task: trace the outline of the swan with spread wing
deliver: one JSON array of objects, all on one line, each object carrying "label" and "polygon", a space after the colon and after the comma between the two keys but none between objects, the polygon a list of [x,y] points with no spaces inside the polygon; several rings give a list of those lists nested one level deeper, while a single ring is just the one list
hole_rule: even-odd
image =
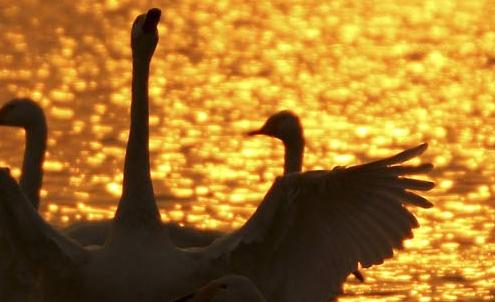
[{"label": "swan with spread wing", "polygon": [[[302,125],[298,116],[294,113],[288,110],[282,110],[270,116],[260,129],[254,130],[247,133],[249,136],[262,135],[273,137],[280,140],[284,145],[284,174],[297,172],[301,172],[303,163],[305,142]],[[364,277],[361,272],[357,270],[352,273],[359,281],[364,282]]]},{"label": "swan with spread wing", "polygon": [[401,248],[404,240],[412,236],[412,229],[418,226],[416,219],[404,205],[409,204],[426,208],[433,205],[412,190],[427,191],[433,187],[433,183],[406,177],[412,174],[424,174],[433,167],[429,164],[408,166],[401,163],[424,153],[428,145],[423,144],[386,159],[352,167],[290,174],[277,178],[250,219],[238,230],[221,238],[204,248],[178,249],[162,226],[153,191],[149,165],[148,86],[149,64],[158,41],[157,26],[160,15],[159,9],[153,9],[137,18],[132,29],[133,72],[130,133],[125,155],[123,190],[108,238],[102,246],[84,247],[49,226],[34,209],[7,169],[0,169],[0,224],[10,243],[38,272],[40,301],[121,302],[139,301],[144,302],[170,301],[224,276],[233,274],[246,276],[268,301],[300,302],[305,301],[323,302],[338,294],[346,276],[357,269],[358,263],[365,267],[381,263],[393,255],[393,250]]}]

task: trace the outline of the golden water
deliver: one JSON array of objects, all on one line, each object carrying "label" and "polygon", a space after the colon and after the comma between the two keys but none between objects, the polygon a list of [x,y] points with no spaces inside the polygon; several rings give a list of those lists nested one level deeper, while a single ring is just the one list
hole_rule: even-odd
[{"label": "golden water", "polygon": [[[76,221],[111,218],[120,194],[125,143],[127,139],[130,92],[130,63],[129,30],[133,17],[152,5],[161,7],[165,13],[159,28],[161,40],[152,63],[151,90],[151,141],[153,177],[163,219],[203,228],[230,230],[237,228],[249,217],[276,175],[282,172],[283,151],[280,143],[267,138],[244,138],[243,132],[260,126],[265,118],[280,109],[290,109],[301,115],[307,141],[304,169],[330,168],[335,165],[351,165],[390,154],[425,141],[431,145],[422,161],[432,161],[437,169],[430,175],[438,185],[428,196],[436,207],[429,210],[414,210],[422,224],[404,250],[383,265],[366,270],[367,283],[357,284],[351,277],[345,288],[346,294],[340,301],[495,301],[495,18],[495,2],[491,0],[435,0],[235,1],[219,0],[197,1],[134,1],[128,0],[84,1],[0,0],[0,92],[4,102],[15,96],[29,96],[39,102],[46,111],[50,130],[43,193],[42,215],[53,224],[66,225]],[[18,177],[24,136],[21,130],[1,128],[0,164],[11,166]]]}]

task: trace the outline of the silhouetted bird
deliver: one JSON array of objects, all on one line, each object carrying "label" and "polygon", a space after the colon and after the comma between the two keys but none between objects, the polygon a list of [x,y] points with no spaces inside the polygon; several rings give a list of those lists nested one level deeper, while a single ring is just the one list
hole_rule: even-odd
[{"label": "silhouetted bird", "polygon": [[[249,136],[258,135],[264,135],[276,138],[282,141],[285,149],[284,159],[284,174],[302,171],[304,153],[305,141],[303,133],[303,129],[299,117],[294,113],[285,109],[271,116],[260,129],[248,132]],[[352,273],[359,281],[364,282],[364,277],[361,272],[357,270]]]},{"label": "silhouetted bird", "polygon": [[403,240],[412,236],[412,228],[418,226],[416,219],[403,205],[407,203],[427,208],[433,206],[430,202],[409,190],[430,190],[434,183],[403,177],[410,174],[426,173],[432,165],[404,166],[400,163],[423,154],[428,145],[423,144],[386,159],[352,167],[290,174],[277,178],[252,217],[238,230],[215,241],[207,247],[184,250],[177,249],[162,226],[152,187],[149,158],[148,91],[149,64],[158,40],[156,27],[160,14],[160,10],[152,9],[145,15],[138,16],[133,26],[131,42],[133,62],[133,71],[130,133],[125,155],[123,190],[108,239],[102,247],[85,248],[49,226],[33,208],[7,169],[0,169],[0,223],[14,246],[39,273],[39,292],[43,301],[109,302],[145,302],[168,301],[186,294],[213,280],[231,274],[245,275],[258,288],[267,301],[301,302],[306,301],[323,302],[340,292],[342,282],[360,263],[365,267],[382,263],[385,258],[393,257],[393,249],[402,247]]}]

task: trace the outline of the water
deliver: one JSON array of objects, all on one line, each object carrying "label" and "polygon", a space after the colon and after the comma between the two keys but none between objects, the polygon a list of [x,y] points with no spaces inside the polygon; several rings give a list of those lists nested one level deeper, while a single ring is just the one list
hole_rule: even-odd
[{"label": "water", "polygon": [[[385,156],[425,141],[431,146],[421,160],[434,162],[436,169],[430,176],[438,185],[428,196],[436,206],[429,210],[414,210],[421,225],[404,250],[383,265],[365,270],[366,284],[359,284],[350,276],[342,301],[495,301],[495,203],[495,26],[493,1],[386,0],[382,1],[191,1],[154,1],[165,12],[159,28],[161,40],[152,63],[151,88],[151,141],[153,177],[163,219],[203,228],[230,230],[237,228],[249,217],[276,175],[282,172],[283,150],[280,143],[267,138],[244,138],[243,132],[260,126],[265,118],[276,111],[289,108],[301,116],[307,141],[304,169],[330,168],[336,165],[350,165]],[[0,92],[4,101],[16,96],[29,96],[41,104],[47,113],[49,126],[49,141],[43,190],[42,215],[53,224],[62,226],[78,221],[112,218],[120,192],[125,143],[127,139],[130,92],[130,61],[129,30],[134,16],[152,6],[149,1],[16,1],[0,0],[0,85]],[[1,128],[0,164],[13,167],[18,177],[23,147],[22,130]]]}]

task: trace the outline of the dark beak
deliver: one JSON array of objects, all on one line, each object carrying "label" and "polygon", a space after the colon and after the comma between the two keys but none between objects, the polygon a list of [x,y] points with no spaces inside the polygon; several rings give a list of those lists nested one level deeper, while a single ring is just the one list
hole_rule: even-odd
[{"label": "dark beak", "polygon": [[156,31],[157,30],[157,26],[160,19],[161,14],[161,10],[157,8],[151,8],[147,13],[146,18],[143,25],[143,31],[147,33],[152,33]]},{"label": "dark beak", "polygon": [[264,129],[257,129],[259,130],[255,130],[244,133],[248,136],[262,135],[266,133],[262,130]]}]

